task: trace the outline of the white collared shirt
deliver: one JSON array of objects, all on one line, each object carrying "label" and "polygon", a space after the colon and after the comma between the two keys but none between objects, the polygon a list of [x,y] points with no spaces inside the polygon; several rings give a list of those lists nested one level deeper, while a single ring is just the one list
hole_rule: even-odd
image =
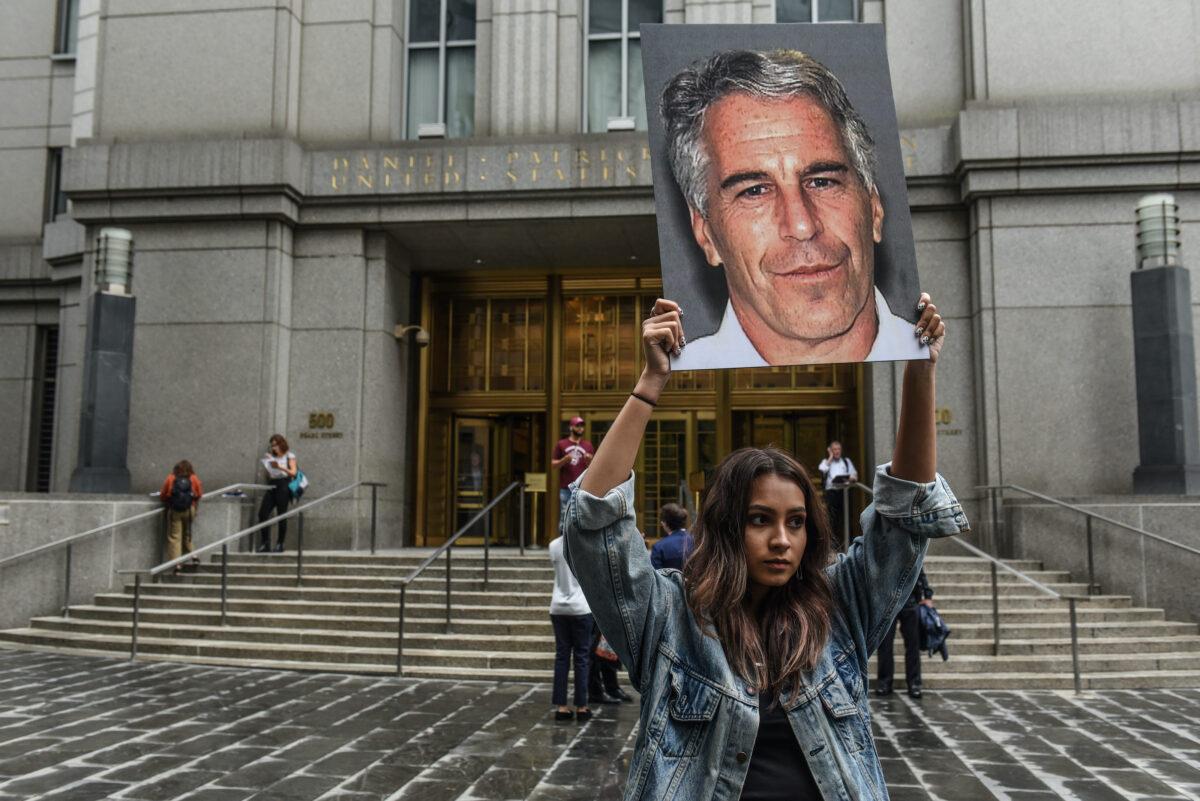
[{"label": "white collared shirt", "polygon": [[[688,342],[680,356],[672,357],[672,370],[683,370],[731,367],[756,367],[769,366],[768,362],[760,355],[743,330],[730,302],[727,304],[720,326],[714,334]],[[915,325],[892,313],[882,293],[875,286],[876,311],[879,325],[875,342],[864,361],[904,361],[928,358],[928,347],[921,344],[914,331]]]},{"label": "white collared shirt", "polygon": [[857,476],[856,471],[851,461],[848,457],[842,456],[835,460],[824,458],[818,467],[818,471],[824,476],[824,489],[829,490],[834,489],[834,479],[840,476]]}]

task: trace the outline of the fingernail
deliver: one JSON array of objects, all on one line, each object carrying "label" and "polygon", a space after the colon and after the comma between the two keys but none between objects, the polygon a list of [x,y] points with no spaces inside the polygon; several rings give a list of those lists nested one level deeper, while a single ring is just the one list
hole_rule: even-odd
[{"label": "fingernail", "polygon": [[923,336],[920,341],[922,345],[929,345],[931,340],[929,336]]},{"label": "fingernail", "polygon": [[926,303],[924,302],[920,302],[917,306],[917,311],[919,312],[923,311],[926,307]]},{"label": "fingernail", "polygon": [[915,330],[915,335],[919,336],[923,333],[923,329],[924,330],[922,326],[918,326]]}]

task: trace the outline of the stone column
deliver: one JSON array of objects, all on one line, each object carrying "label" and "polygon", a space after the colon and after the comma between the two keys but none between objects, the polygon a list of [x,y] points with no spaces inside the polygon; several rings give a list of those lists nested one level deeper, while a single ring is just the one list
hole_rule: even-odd
[{"label": "stone column", "polygon": [[1134,471],[1134,492],[1141,494],[1200,494],[1200,421],[1198,415],[1190,281],[1189,272],[1179,265],[1136,270],[1131,276],[1140,464]]}]

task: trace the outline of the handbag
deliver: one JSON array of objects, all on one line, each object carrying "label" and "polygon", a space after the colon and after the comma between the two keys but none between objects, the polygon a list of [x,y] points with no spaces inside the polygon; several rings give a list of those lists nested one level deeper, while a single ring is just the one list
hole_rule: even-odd
[{"label": "handbag", "polygon": [[595,656],[603,660],[610,662],[619,662],[618,656],[609,643],[606,638],[602,635],[594,650]]},{"label": "handbag", "polygon": [[307,488],[309,483],[307,478],[303,471],[297,470],[296,476],[289,482],[288,487],[290,493],[293,499],[299,499]]}]

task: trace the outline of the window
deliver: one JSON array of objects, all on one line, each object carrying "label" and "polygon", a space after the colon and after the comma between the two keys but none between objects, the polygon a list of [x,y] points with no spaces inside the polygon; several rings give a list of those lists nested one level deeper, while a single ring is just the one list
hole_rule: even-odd
[{"label": "window", "polygon": [[27,489],[34,492],[49,492],[51,488],[53,461],[54,427],[56,400],[56,382],[58,362],[59,330],[57,326],[39,326],[36,330],[36,370],[34,381],[31,416],[31,431],[29,469]]},{"label": "window", "polygon": [[859,0],[776,0],[776,22],[814,22],[857,21]]},{"label": "window", "polygon": [[495,298],[440,295],[434,298],[430,331],[438,334],[432,337],[431,390],[438,393],[513,391],[543,392],[545,379],[545,299],[538,297]]},{"label": "window", "polygon": [[633,118],[636,130],[646,130],[646,117],[639,24],[663,22],[662,0],[588,0],[586,17],[585,95],[584,110],[587,132],[606,132],[610,118]]},{"label": "window", "polygon": [[75,54],[78,32],[79,0],[59,0],[55,49],[55,54]]},{"label": "window", "polygon": [[416,139],[421,123],[444,123],[446,137],[470,137],[474,132],[476,0],[410,0],[408,27],[407,137]]},{"label": "window", "polygon": [[47,172],[47,188],[45,222],[52,222],[67,211],[67,197],[62,188],[62,170],[63,148],[53,148],[49,150]]}]

